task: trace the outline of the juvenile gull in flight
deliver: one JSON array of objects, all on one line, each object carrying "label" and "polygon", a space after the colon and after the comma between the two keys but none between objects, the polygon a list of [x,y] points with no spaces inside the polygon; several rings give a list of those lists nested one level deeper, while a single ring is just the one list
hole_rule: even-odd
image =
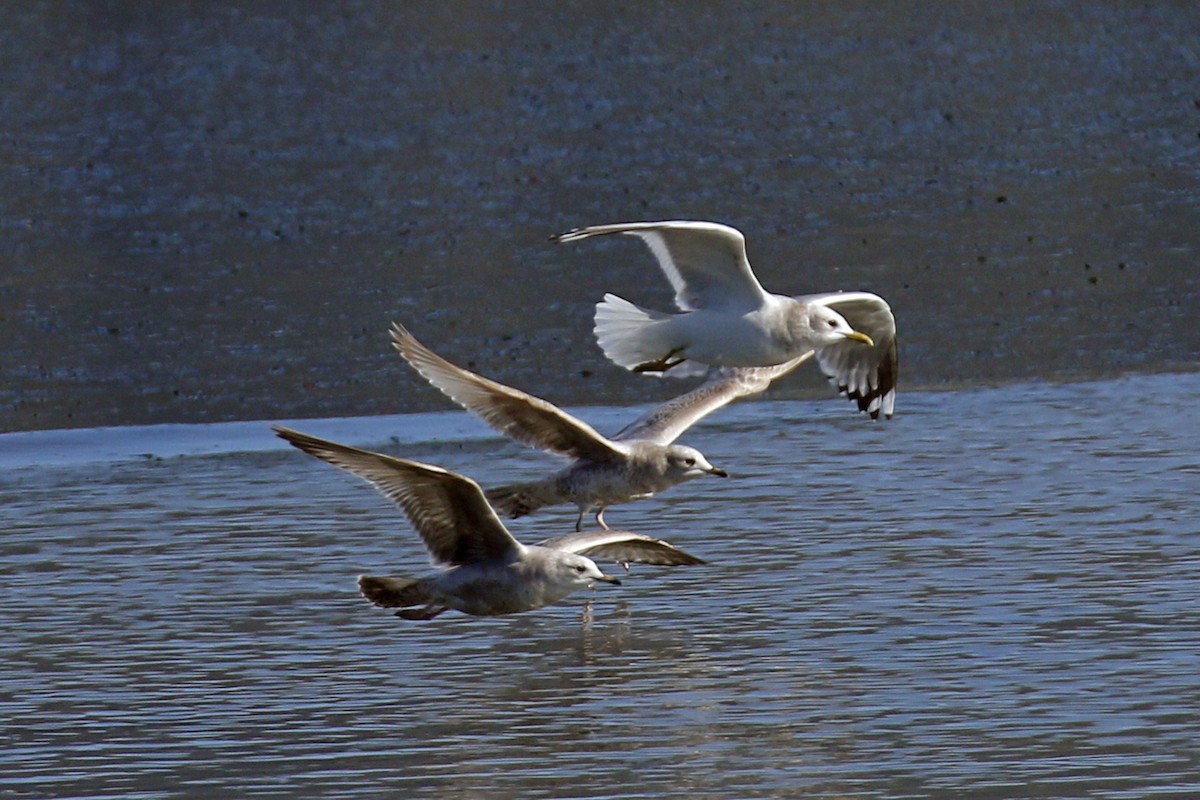
[{"label": "juvenile gull in flight", "polygon": [[563,243],[620,232],[644,240],[674,288],[679,315],[642,308],[612,293],[606,294],[595,310],[595,331],[600,347],[611,361],[632,371],[683,376],[702,373],[705,365],[760,366],[783,363],[813,351],[822,370],[836,387],[873,418],[893,416],[898,365],[895,320],[887,303],[875,294],[864,292],[838,292],[791,297],[765,292],[749,265],[743,234],[730,226],[700,221],[670,221],[606,224],[575,229],[551,238]]},{"label": "juvenile gull in flight", "polygon": [[607,506],[647,497],[704,474],[727,476],[724,471],[711,465],[697,449],[672,443],[694,422],[738,398],[765,390],[772,380],[794,369],[811,354],[772,367],[717,370],[702,386],[656,407],[610,439],[551,403],[456,366],[430,351],[399,323],[394,323],[391,333],[395,347],[414,369],[458,404],[476,414],[497,431],[525,445],[571,458],[573,463],[544,480],[498,487],[489,491],[486,496],[502,514],[515,518],[552,504],[571,503],[580,509],[575,528],[580,531],[585,513],[596,507],[596,521],[606,529],[602,514]]},{"label": "juvenile gull in flight", "polygon": [[559,600],[597,580],[619,585],[621,581],[602,572],[589,556],[609,557],[623,564],[631,562],[670,566],[706,563],[660,539],[630,532],[608,530],[569,534],[526,547],[512,537],[472,479],[437,467],[339,444],[275,425],[276,434],[306,453],[367,480],[402,509],[422,539],[434,564],[446,567],[445,571],[422,578],[360,575],[357,583],[364,597],[380,607],[401,609],[395,614],[405,619],[430,619],[451,608],[477,616],[493,616],[536,609]]}]

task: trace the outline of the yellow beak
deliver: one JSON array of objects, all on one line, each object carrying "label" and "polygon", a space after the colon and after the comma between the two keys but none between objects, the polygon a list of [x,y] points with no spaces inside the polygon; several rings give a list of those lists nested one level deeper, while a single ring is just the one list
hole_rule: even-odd
[{"label": "yellow beak", "polygon": [[845,338],[863,343],[872,347],[874,346],[874,342],[872,338],[866,334],[858,331],[852,331],[846,334],[845,333]]}]

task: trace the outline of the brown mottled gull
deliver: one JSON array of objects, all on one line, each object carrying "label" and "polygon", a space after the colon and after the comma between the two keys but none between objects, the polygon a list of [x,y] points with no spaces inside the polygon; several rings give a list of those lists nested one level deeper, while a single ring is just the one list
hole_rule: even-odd
[{"label": "brown mottled gull", "polygon": [[549,402],[481,376],[450,363],[425,347],[403,326],[395,322],[391,332],[395,347],[414,369],[458,404],[473,412],[499,432],[523,444],[573,459],[571,464],[546,479],[494,488],[486,496],[501,513],[516,518],[550,504],[572,503],[579,509],[575,530],[581,530],[584,514],[595,507],[597,523],[606,528],[602,513],[608,506],[647,497],[704,474],[726,476],[725,471],[711,465],[700,451],[673,441],[697,420],[740,397],[765,390],[772,380],[797,367],[808,355],[774,367],[719,370],[699,388],[659,405],[610,439]]},{"label": "brown mottled gull", "polygon": [[434,563],[448,569],[424,578],[360,575],[358,588],[367,599],[381,607],[401,609],[395,615],[407,619],[430,619],[450,609],[481,616],[503,615],[534,609],[553,603],[597,580],[619,585],[621,581],[602,572],[589,555],[609,557],[626,565],[631,562],[673,566],[705,563],[662,540],[630,532],[598,531],[571,534],[526,547],[509,533],[488,503],[480,487],[469,478],[440,468],[336,443],[275,425],[276,434],[306,453],[367,480],[402,509],[422,539]]}]

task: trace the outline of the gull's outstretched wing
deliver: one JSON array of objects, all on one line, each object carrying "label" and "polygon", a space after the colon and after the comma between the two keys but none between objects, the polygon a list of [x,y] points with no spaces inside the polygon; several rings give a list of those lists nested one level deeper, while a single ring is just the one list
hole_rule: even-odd
[{"label": "gull's outstretched wing", "polygon": [[814,355],[810,352],[779,365],[764,367],[726,367],[714,370],[709,378],[696,389],[660,404],[627,426],[612,438],[617,441],[650,440],[665,445],[670,444],[693,424],[708,414],[740,398],[765,391],[774,380],[787,374]]},{"label": "gull's outstretched wing", "polygon": [[622,563],[639,563],[663,566],[696,565],[708,563],[703,560],[684,551],[662,540],[629,531],[609,530],[597,530],[566,534],[539,542],[540,546],[576,553],[591,558],[607,558]]},{"label": "gull's outstretched wing", "polygon": [[674,288],[676,305],[683,311],[706,308],[748,311],[759,308],[766,301],[767,295],[754,274],[748,261],[743,234],[734,228],[713,222],[693,221],[663,221],[607,224],[579,228],[551,237],[556,242],[567,243],[595,236],[620,233],[639,237],[648,245]]},{"label": "gull's outstretched wing", "polygon": [[508,531],[488,503],[479,485],[469,478],[434,466],[351,447],[305,434],[280,426],[272,426],[276,434],[304,452],[366,480],[403,510],[424,542],[434,563],[455,566],[479,561],[514,557],[524,548]]},{"label": "gull's outstretched wing", "polygon": [[840,391],[857,403],[859,409],[878,419],[880,412],[887,418],[893,417],[898,373],[897,334],[895,320],[888,304],[879,296],[866,292],[839,292],[795,297],[797,301],[820,303],[842,314],[854,329],[869,335],[874,342],[873,348],[850,340],[817,350],[817,359],[823,372]]},{"label": "gull's outstretched wing", "polygon": [[621,446],[604,437],[587,424],[548,402],[519,390],[488,379],[448,362],[425,347],[402,325],[393,322],[391,333],[394,346],[410,365],[434,386],[464,408],[476,414],[495,430],[527,446],[570,457],[601,461],[624,458],[625,452]]}]

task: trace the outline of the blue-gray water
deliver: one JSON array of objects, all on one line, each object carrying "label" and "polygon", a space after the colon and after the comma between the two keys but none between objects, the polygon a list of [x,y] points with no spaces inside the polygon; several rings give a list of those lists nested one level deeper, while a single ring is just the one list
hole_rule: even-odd
[{"label": "blue-gray water", "polygon": [[[711,566],[671,570],[637,567],[622,587],[603,586],[541,611],[491,621],[451,613],[426,624],[399,621],[356,596],[358,572],[425,570],[424,553],[399,513],[365,484],[276,443],[263,424],[0,436],[0,641],[4,641],[0,797],[785,797],[1194,797],[1200,795],[1199,547],[1200,427],[1194,407],[1200,375],[1150,375],[1104,382],[902,394],[897,419],[872,425],[839,402],[747,402],[719,412],[685,436],[736,477],[695,481],[652,500],[610,510],[609,523],[664,537],[712,561]],[[301,429],[446,465],[487,483],[541,473],[555,462],[491,438],[462,413],[295,423]],[[512,524],[525,541],[566,530],[573,514],[566,508]],[[632,415],[631,409],[587,409],[584,416],[611,431]],[[39,441],[55,447],[49,466],[36,463]]]}]

